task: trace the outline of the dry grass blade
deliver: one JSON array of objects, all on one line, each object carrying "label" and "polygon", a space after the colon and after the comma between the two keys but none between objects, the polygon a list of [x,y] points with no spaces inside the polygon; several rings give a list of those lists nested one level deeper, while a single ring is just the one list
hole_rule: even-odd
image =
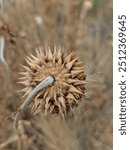
[{"label": "dry grass blade", "polygon": [[11,136],[8,140],[1,144],[0,145],[0,149],[2,149],[6,147],[8,145],[16,141],[17,141],[18,137],[16,134],[15,136]]}]

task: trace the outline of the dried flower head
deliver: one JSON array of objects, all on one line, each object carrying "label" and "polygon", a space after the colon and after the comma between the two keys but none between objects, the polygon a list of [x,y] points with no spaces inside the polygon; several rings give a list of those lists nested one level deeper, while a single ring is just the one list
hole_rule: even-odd
[{"label": "dried flower head", "polygon": [[16,45],[16,37],[18,37],[18,33],[13,29],[12,28],[10,25],[11,24],[5,23],[0,23],[0,35],[4,37],[7,43],[8,44],[12,45]]},{"label": "dried flower head", "polygon": [[20,83],[24,84],[26,87],[22,90],[25,94],[23,95],[26,96],[44,79],[48,76],[52,76],[54,79],[54,83],[51,85],[38,92],[34,99],[34,103],[32,105],[32,109],[33,113],[37,113],[43,111],[46,115],[47,113],[54,114],[60,114],[63,116],[66,114],[70,113],[71,109],[78,106],[80,102],[82,102],[84,94],[85,94],[86,86],[86,78],[85,71],[83,67],[83,63],[76,57],[75,51],[73,51],[69,53],[62,53],[61,48],[58,48],[54,47],[52,51],[49,47],[45,50],[47,51],[37,50],[36,51],[37,55],[36,57],[32,55],[31,56],[26,58],[26,63],[27,61],[28,66],[23,66],[25,69],[25,71],[20,73],[23,75],[22,80]]}]

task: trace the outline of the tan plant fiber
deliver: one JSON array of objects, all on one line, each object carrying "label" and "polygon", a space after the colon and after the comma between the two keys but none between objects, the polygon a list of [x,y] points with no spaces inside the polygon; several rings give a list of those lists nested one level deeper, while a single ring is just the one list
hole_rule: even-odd
[{"label": "tan plant fiber", "polygon": [[22,97],[26,97],[43,79],[49,76],[53,76],[54,80],[53,84],[45,88],[38,92],[39,93],[35,96],[34,101],[32,105],[32,112],[35,114],[41,112],[45,114],[61,114],[64,118],[64,115],[69,114],[74,107],[78,107],[79,105],[83,100],[84,95],[86,90],[86,78],[85,71],[83,66],[83,62],[79,60],[79,59],[76,55],[75,51],[72,51],[67,53],[63,53],[61,49],[61,48],[56,47],[52,48],[52,50],[49,46],[45,51],[40,50],[42,49],[36,50],[36,56],[32,55],[30,57],[26,57],[27,66],[23,66],[25,71],[20,73],[22,75],[20,83],[25,85],[25,88],[20,91],[24,92],[24,96]]}]

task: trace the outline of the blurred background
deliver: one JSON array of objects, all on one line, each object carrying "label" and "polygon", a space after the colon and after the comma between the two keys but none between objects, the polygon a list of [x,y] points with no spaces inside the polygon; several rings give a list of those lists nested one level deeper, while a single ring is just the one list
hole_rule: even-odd
[{"label": "blurred background", "polygon": [[[112,0],[34,0],[10,0],[8,1],[0,0],[0,78],[0,150],[112,150],[112,18],[113,9]],[[84,63],[86,74],[89,75],[89,82],[87,86],[85,103],[82,109],[74,115],[70,115],[64,120],[58,116],[48,116],[46,117],[26,115],[25,120],[19,122],[17,130],[14,126],[13,116],[8,118],[17,108],[20,104],[22,95],[17,91],[24,87],[16,83],[19,81],[19,73],[21,70],[20,64],[25,64],[25,56],[28,56],[30,53],[35,54],[35,47],[43,47],[46,45],[61,45],[65,51],[70,50],[76,50],[77,54]]]}]

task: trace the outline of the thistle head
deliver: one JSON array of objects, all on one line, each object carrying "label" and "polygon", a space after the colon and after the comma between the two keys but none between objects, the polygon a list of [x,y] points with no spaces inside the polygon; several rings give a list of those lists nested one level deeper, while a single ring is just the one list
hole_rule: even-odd
[{"label": "thistle head", "polygon": [[79,105],[83,100],[86,88],[86,78],[85,71],[83,67],[83,64],[76,55],[75,51],[73,51],[69,53],[63,53],[60,48],[54,47],[53,49],[47,48],[46,51],[38,50],[36,50],[36,56],[32,55],[31,56],[26,58],[27,66],[23,66],[24,68],[24,72],[21,72],[22,77],[22,81],[20,83],[25,85],[25,88],[21,91],[24,92],[24,97],[28,95],[42,80],[48,76],[52,76],[54,79],[54,83],[49,86],[38,92],[39,93],[35,96],[34,101],[32,104],[32,109],[33,113],[37,113],[42,112],[46,114],[60,114],[63,116],[66,114],[70,113],[71,111],[74,107],[78,107]]}]

